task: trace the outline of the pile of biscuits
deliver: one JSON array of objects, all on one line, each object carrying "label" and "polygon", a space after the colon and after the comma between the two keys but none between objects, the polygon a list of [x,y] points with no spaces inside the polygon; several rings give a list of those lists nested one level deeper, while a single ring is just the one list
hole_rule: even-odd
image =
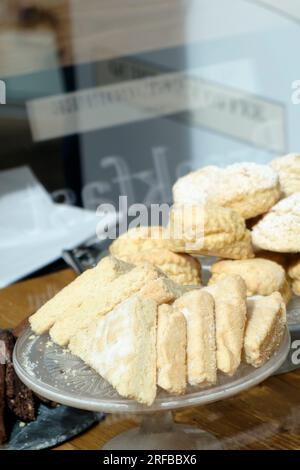
[{"label": "pile of biscuits", "polygon": [[[279,263],[286,272],[288,282],[285,286],[285,297],[289,300],[289,283],[297,296],[300,291],[300,155],[292,153],[271,161],[269,166],[246,162],[234,164],[221,169],[213,166],[209,166],[190,173],[177,181],[173,188],[174,206],[171,211],[168,229],[170,233],[170,249],[195,255],[210,255],[233,260],[239,260],[259,257]],[[171,230],[176,223],[180,226],[184,226],[183,235],[176,239]],[[202,223],[203,227],[202,239],[198,241],[195,227]],[[222,269],[233,269],[234,263],[222,263]],[[195,242],[191,249],[187,241]]]},{"label": "pile of biscuits", "polygon": [[[197,285],[186,285],[178,284],[157,267],[147,261],[135,266],[110,256],[102,259],[96,267],[82,274],[39,309],[29,320],[35,334],[49,333],[54,342],[65,347],[89,365],[113,386],[121,396],[131,398],[150,406],[155,399],[158,386],[171,394],[183,394],[188,386],[206,387],[217,383],[217,370],[231,376],[236,372],[242,360],[255,367],[262,366],[279,346],[286,325],[286,309],[280,293],[276,291],[266,296],[258,295],[248,298],[246,282],[237,274],[225,274],[208,287],[202,287],[199,280]],[[165,271],[175,272],[171,264],[163,264]]]},{"label": "pile of biscuits", "polygon": [[[85,272],[37,311],[30,319],[31,327],[36,334],[48,333],[55,343],[67,348],[95,370],[115,388],[120,395],[148,405],[153,404],[159,387],[173,394],[183,394],[188,386],[207,387],[217,383],[218,371],[233,376],[243,361],[255,367],[261,367],[278,348],[286,327],[286,306],[293,292],[300,295],[300,237],[300,156],[293,154],[274,160],[269,166],[252,163],[238,163],[225,168],[205,167],[180,178],[173,187],[174,204],[171,208],[167,227],[138,227],[130,229],[110,245],[110,256],[103,258],[96,267]],[[217,256],[216,262],[210,267],[211,276],[207,286],[202,285],[200,256]]]}]

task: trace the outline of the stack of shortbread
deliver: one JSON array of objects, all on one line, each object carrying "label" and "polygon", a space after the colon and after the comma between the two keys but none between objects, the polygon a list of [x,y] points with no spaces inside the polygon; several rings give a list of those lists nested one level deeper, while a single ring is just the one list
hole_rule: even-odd
[{"label": "stack of shortbread", "polygon": [[205,387],[216,384],[218,370],[231,376],[236,372],[242,360],[257,368],[265,363],[280,344],[286,321],[286,309],[280,293],[274,292],[269,295],[247,298],[247,287],[242,277],[236,274],[223,274],[211,285],[204,288],[200,285],[189,286],[176,283],[154,265],[147,262],[134,266],[111,256],[102,259],[96,267],[83,273],[31,316],[30,323],[34,333],[41,334],[48,332],[55,343],[67,347],[111,384],[121,396],[131,398],[150,406],[155,399],[158,386],[172,394],[181,394],[185,392],[187,385]]}]

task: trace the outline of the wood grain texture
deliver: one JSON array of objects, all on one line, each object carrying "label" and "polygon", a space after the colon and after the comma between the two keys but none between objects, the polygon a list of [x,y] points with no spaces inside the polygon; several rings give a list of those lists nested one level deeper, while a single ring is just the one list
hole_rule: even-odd
[{"label": "wood grain texture", "polygon": [[[179,410],[173,414],[176,422],[185,423],[203,428],[212,433],[222,440],[224,447],[228,449],[300,449],[300,370],[271,378],[259,385],[235,397],[219,402],[201,407],[192,407]],[[34,310],[34,306],[39,305],[73,279],[76,275],[70,270],[64,270],[59,272],[34,279],[18,283],[0,291],[0,327],[14,327]],[[107,441],[119,433],[131,428],[139,422],[140,418],[135,416],[110,415],[102,422],[68,442],[57,447],[56,450],[77,450],[81,449],[94,450],[101,448]]]}]

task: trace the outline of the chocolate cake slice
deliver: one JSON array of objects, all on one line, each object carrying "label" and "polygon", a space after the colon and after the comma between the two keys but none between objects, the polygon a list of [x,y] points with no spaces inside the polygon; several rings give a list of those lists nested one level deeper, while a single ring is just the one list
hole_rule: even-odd
[{"label": "chocolate cake slice", "polygon": [[6,363],[5,374],[5,385],[6,403],[11,412],[21,420],[25,422],[34,421],[36,414],[36,409],[34,396],[32,391],[27,388],[20,380],[16,374],[14,368],[12,361],[12,357],[15,340],[13,334],[9,331],[3,329],[0,333],[0,340],[5,344],[5,359]]},{"label": "chocolate cake slice", "polygon": [[15,373],[14,368],[12,363],[8,363],[6,366],[6,398],[7,404],[12,413],[20,419],[21,421],[28,422],[35,420],[36,414],[35,401],[34,397],[33,392],[26,387],[20,380]]}]

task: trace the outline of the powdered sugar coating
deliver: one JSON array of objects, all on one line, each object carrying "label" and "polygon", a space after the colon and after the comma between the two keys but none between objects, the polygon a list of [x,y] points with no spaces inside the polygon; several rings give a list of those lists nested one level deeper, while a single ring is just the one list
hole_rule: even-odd
[{"label": "powdered sugar coating", "polygon": [[252,234],[252,238],[253,244],[257,247],[268,250],[278,252],[300,252],[300,191],[280,201],[253,227]]},{"label": "powdered sugar coating", "polygon": [[254,217],[267,211],[280,198],[280,191],[279,178],[277,174],[273,169],[266,165],[262,165],[251,162],[244,162],[231,165],[223,169],[215,166],[208,166],[191,173],[179,179],[175,184],[173,188],[174,203],[198,203],[209,202],[226,207],[230,207],[238,212],[245,218],[249,218]]}]

